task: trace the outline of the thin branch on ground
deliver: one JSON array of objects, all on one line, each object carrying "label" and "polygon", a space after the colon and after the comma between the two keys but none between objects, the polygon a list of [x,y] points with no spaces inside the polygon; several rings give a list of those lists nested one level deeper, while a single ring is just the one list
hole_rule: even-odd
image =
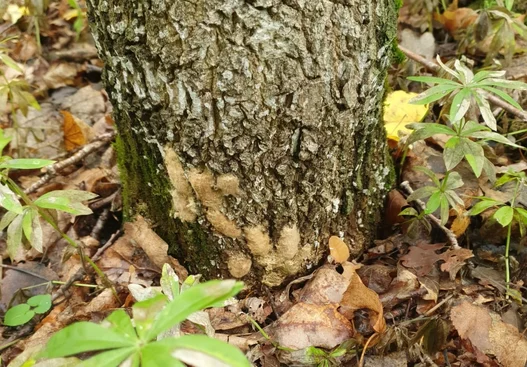
[{"label": "thin branch on ground", "polygon": [[90,234],[90,236],[98,241],[100,240],[100,234],[101,232],[104,228],[109,218],[110,213],[109,209],[104,209],[100,215],[97,221]]},{"label": "thin branch on ground", "polygon": [[[66,292],[76,281],[80,281],[84,277],[85,273],[85,268],[81,267],[65,284],[61,286],[57,292],[52,296],[52,301],[54,301],[62,295],[66,296]],[[93,257],[91,259],[93,263],[99,260],[104,252],[111,246],[114,244],[117,239],[121,236],[122,232],[123,231],[119,230],[113,234],[105,245],[99,248]]]},{"label": "thin branch on ground", "polygon": [[88,205],[91,210],[94,211],[98,210],[102,208],[111,204],[119,192],[119,190],[112,194],[99,200],[93,202]]},{"label": "thin branch on ground", "polygon": [[111,131],[113,132],[103,134],[97,137],[96,140],[91,143],[86,145],[81,149],[70,157],[64,160],[47,167],[47,173],[35,183],[23,191],[26,195],[34,192],[47,183],[53,178],[57,176],[59,171],[84,159],[86,156],[104,146],[116,136],[116,131]]},{"label": "thin branch on ground", "polygon": [[[491,94],[485,93],[485,97],[494,105],[501,108],[506,111],[514,115],[524,121],[527,121],[527,112],[520,110],[501,99]],[[427,59],[409,50],[403,46],[398,45],[400,50],[410,59],[411,59],[426,67],[430,71],[436,73],[441,70],[440,66],[434,62]]]},{"label": "thin branch on ground", "polygon": [[8,269],[17,271],[43,280],[47,282],[51,282],[51,280],[41,275],[31,271],[13,266],[4,264],[0,264],[0,267]]},{"label": "thin branch on ground", "polygon": [[[461,248],[458,243],[455,234],[449,229],[443,225],[442,225],[440,220],[432,214],[428,214],[427,217],[443,231],[452,246],[453,249],[459,249]],[[408,181],[405,181],[400,184],[400,187],[410,196],[414,191],[410,185]],[[414,200],[424,212],[426,209],[426,205],[423,201],[419,200]]]}]

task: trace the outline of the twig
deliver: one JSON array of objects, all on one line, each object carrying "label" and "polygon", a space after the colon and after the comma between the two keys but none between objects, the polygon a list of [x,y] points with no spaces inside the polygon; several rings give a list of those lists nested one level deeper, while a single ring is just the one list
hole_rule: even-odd
[{"label": "twig", "polygon": [[38,181],[23,191],[26,195],[34,192],[58,175],[58,172],[66,167],[74,164],[80,161],[84,158],[89,154],[105,145],[115,137],[116,133],[115,131],[111,131],[113,132],[103,134],[98,137],[96,141],[86,145],[81,149],[70,157],[64,160],[47,167],[47,173]]},{"label": "twig", "polygon": [[[442,225],[440,220],[432,214],[428,214],[427,217],[432,221],[444,232],[452,246],[453,249],[459,249],[461,248],[458,243],[455,234],[449,229]],[[409,196],[415,191],[411,187],[408,181],[405,181],[400,184],[400,186]],[[419,200],[414,200],[420,207],[424,212],[426,209],[426,204],[422,201],[418,199]]]},{"label": "twig", "polygon": [[98,210],[108,205],[110,205],[115,198],[119,192],[119,190],[109,196],[93,202],[88,205],[91,210],[94,211]]},{"label": "twig", "polygon": [[12,270],[18,271],[27,275],[29,275],[43,280],[47,282],[50,282],[51,280],[41,275],[25,269],[19,268],[15,266],[12,266],[4,264],[0,264],[0,267]]},{"label": "twig", "polygon": [[100,234],[105,225],[108,220],[109,216],[109,209],[104,209],[100,215],[96,223],[91,232],[90,236],[95,239],[98,240],[100,239]]},{"label": "twig", "polygon": [[370,343],[373,339],[373,338],[377,336],[377,333],[373,333],[368,339],[362,351],[361,356],[359,362],[359,367],[363,367],[364,366],[364,362],[365,354],[366,350],[367,350]]},{"label": "twig", "polygon": [[[485,93],[485,97],[493,104],[514,115],[524,121],[527,121],[527,112],[520,110],[499,98],[491,94]],[[409,58],[425,66],[428,70],[437,73],[442,68],[434,62],[427,59],[409,50],[403,46],[398,45],[400,50]]]},{"label": "twig", "polygon": [[[74,282],[81,280],[85,273],[84,267],[81,267],[65,284],[61,286],[57,292],[52,296],[52,301],[54,301],[60,297],[61,295],[65,295],[68,288],[72,286]],[[123,232],[119,230],[113,234],[105,245],[99,248],[93,257],[91,259],[93,263],[99,260],[106,249],[110,247]]]}]

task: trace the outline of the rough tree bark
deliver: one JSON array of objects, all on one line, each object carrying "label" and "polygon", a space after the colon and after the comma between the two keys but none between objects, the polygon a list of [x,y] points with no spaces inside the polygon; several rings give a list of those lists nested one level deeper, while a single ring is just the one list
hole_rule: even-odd
[{"label": "rough tree bark", "polygon": [[372,239],[385,193],[392,182],[380,112],[387,67],[390,61],[395,33],[396,3],[392,0],[191,0],[88,0],[89,18],[99,53],[105,64],[105,79],[120,137],[117,143],[126,209],[129,214],[141,213],[153,222],[156,230],[169,244],[172,253],[194,273],[201,273],[208,277],[241,277],[251,285],[276,286],[313,268],[326,254],[329,235],[340,235],[349,246],[352,254],[357,256]]}]

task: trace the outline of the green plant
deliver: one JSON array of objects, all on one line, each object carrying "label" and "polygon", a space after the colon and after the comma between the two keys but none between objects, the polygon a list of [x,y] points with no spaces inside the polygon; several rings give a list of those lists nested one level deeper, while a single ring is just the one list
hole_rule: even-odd
[{"label": "green plant", "polygon": [[427,218],[427,213],[424,211],[418,212],[415,208],[411,207],[407,207],[401,211],[398,215],[408,217],[410,218],[404,223],[409,223],[406,231],[410,238],[411,238],[418,234],[421,227],[423,227],[429,233],[431,232],[432,226],[430,222]]},{"label": "green plant", "polygon": [[237,367],[247,367],[251,365],[242,353],[235,347],[216,339],[203,335],[189,335],[161,338],[157,337],[173,328],[197,311],[220,304],[238,293],[243,288],[243,283],[232,280],[215,280],[193,286],[183,292],[178,293],[179,284],[171,283],[172,290],[177,294],[171,302],[167,296],[159,294],[145,301],[136,303],[132,308],[133,319],[121,308],[110,314],[101,325],[89,322],[81,322],[75,323],[61,330],[51,337],[44,350],[38,355],[38,359],[46,359],[70,356],[86,352],[101,352],[77,365],[83,366],[106,367],[118,366],[122,363],[132,366],[184,366],[184,363],[190,363],[195,366],[210,366],[219,363],[223,365]]},{"label": "green plant", "polygon": [[307,348],[306,352],[307,356],[311,358],[312,362],[318,366],[316,367],[328,367],[341,365],[337,358],[341,357],[350,352],[355,354],[356,343],[354,340],[350,340],[343,343],[335,348],[331,351],[327,352],[322,349],[314,347]]},{"label": "green plant", "polygon": [[505,71],[480,71],[474,75],[472,71],[458,60],[456,60],[454,66],[455,70],[443,64],[438,56],[437,61],[443,70],[452,76],[456,81],[449,79],[425,76],[420,76],[408,77],[409,80],[433,84],[438,84],[415,97],[410,102],[418,104],[427,104],[438,100],[451,101],[449,115],[449,120],[453,123],[461,120],[472,105],[478,107],[486,125],[494,131],[497,130],[496,120],[490,108],[487,98],[487,93],[495,94],[515,107],[521,110],[522,108],[511,96],[497,88],[512,88],[520,90],[527,90],[527,84],[520,82],[501,79],[505,74]]},{"label": "green plant", "polygon": [[[2,80],[0,83],[0,102],[6,103],[10,101],[12,114],[14,117],[16,109],[20,109],[24,116],[26,116],[28,111],[28,107],[32,107],[38,110],[40,109],[40,105],[29,91],[30,87],[26,81],[18,77],[8,80],[5,73],[0,68],[0,75],[2,76]],[[0,40],[0,61],[10,68],[22,75],[23,75],[23,71],[17,63],[13,59],[8,56],[8,49],[6,46],[7,42],[13,39],[13,37]]]},{"label": "green plant", "polygon": [[[90,209],[80,202],[92,199],[98,195],[78,190],[57,190],[46,193],[33,202],[9,176],[9,169],[39,169],[55,162],[51,160],[41,159],[14,159],[8,156],[0,156],[0,206],[7,210],[0,222],[0,232],[7,228],[7,250],[11,258],[14,258],[22,243],[24,236],[32,247],[41,252],[43,243],[42,234],[39,218],[41,216],[49,222],[54,222],[46,210],[60,210],[75,215],[85,215],[93,213]],[[0,153],[11,140],[11,137],[5,137],[0,129]],[[26,205],[20,203],[21,198]]]},{"label": "green plant", "polygon": [[86,17],[84,12],[77,1],[78,0],[68,0],[68,3],[70,7],[76,11],[75,21],[73,25],[73,29],[75,30],[76,34],[76,40],[78,40],[83,29],[84,29]]},{"label": "green plant", "polygon": [[[0,67],[0,106],[9,104],[11,112],[12,125],[16,138],[17,146],[21,149],[19,125],[16,112],[19,110],[26,117],[30,107],[40,111],[40,105],[30,92],[30,86],[24,78],[24,72],[16,62],[7,55],[9,50],[6,46],[7,42],[13,39],[14,37],[4,39],[0,40],[0,62],[4,63],[7,67],[15,72],[15,76],[8,77]],[[29,131],[35,134],[34,129],[28,128]],[[23,151],[20,150],[18,154],[23,155]]]},{"label": "green plant", "polygon": [[441,224],[443,225],[447,223],[449,216],[449,209],[451,207],[457,210],[458,207],[464,207],[464,203],[454,190],[463,186],[463,182],[458,172],[448,171],[445,176],[441,181],[437,178],[435,173],[429,169],[424,167],[414,167],[414,169],[421,171],[432,180],[433,185],[424,186],[414,191],[407,199],[409,201],[420,200],[426,198],[430,198],[427,200],[425,214],[431,214],[440,208],[440,214]]},{"label": "green plant", "polygon": [[504,0],[506,1],[500,0],[484,0],[484,6],[485,8],[489,8],[495,6],[504,7],[511,12],[514,5],[514,0]]},{"label": "green plant", "polygon": [[515,172],[509,171],[497,180],[495,186],[498,187],[508,184],[514,185],[513,194],[509,203],[486,197],[477,197],[480,201],[473,206],[469,212],[470,215],[477,215],[491,208],[498,208],[491,217],[503,227],[507,227],[507,234],[505,250],[506,284],[508,293],[510,291],[509,287],[510,279],[510,266],[509,255],[513,223],[517,223],[519,227],[521,236],[524,237],[526,233],[527,221],[527,210],[516,205],[520,194],[527,185],[527,177],[525,172]]},{"label": "green plant", "polygon": [[472,47],[474,42],[482,44],[482,50],[485,50],[487,55],[485,60],[485,64],[491,64],[496,56],[502,51],[506,63],[510,63],[513,55],[523,50],[517,46],[516,35],[527,40],[527,28],[523,23],[523,18],[513,12],[514,0],[501,1],[501,0],[484,1],[484,8],[480,10],[476,21],[469,27],[467,37],[461,41],[460,48],[461,52]]},{"label": "green plant", "polygon": [[515,144],[501,134],[493,132],[488,128],[473,121],[466,121],[463,119],[453,123],[451,127],[440,124],[428,123],[415,123],[407,126],[415,130],[409,137],[407,143],[411,144],[419,140],[425,139],[438,134],[444,134],[450,137],[447,141],[444,148],[443,155],[444,162],[447,170],[452,170],[464,159],[468,162],[477,178],[479,177],[484,169],[490,178],[494,181],[495,175],[494,165],[485,157],[483,146],[488,141],[493,141],[517,148],[524,149],[522,146]]},{"label": "green plant", "polygon": [[46,294],[34,296],[28,299],[26,303],[22,303],[15,306],[9,309],[6,313],[4,317],[4,324],[8,326],[17,326],[22,325],[26,323],[32,319],[36,314],[42,314],[47,312],[51,307],[51,295]]}]

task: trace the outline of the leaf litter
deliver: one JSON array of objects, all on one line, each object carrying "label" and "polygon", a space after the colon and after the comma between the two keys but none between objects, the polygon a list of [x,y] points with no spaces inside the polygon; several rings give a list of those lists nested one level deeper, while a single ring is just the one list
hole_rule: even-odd
[{"label": "leaf litter", "polygon": [[[265,366],[292,365],[318,365],[317,355],[341,349],[346,352],[327,359],[336,365],[390,366],[425,365],[450,366],[525,366],[527,362],[526,320],[525,293],[527,257],[518,243],[512,287],[520,294],[514,300],[508,299],[502,269],[504,235],[486,211],[476,219],[466,215],[476,196],[484,195],[510,201],[510,188],[496,188],[486,179],[476,179],[466,161],[455,167],[465,185],[454,190],[462,198],[465,209],[450,210],[446,226],[460,242],[471,247],[455,248],[448,245],[443,230],[425,217],[414,221],[412,216],[399,216],[400,212],[414,206],[407,202],[403,189],[390,192],[381,238],[356,262],[350,262],[348,246],[336,234],[329,239],[331,252],[328,261],[309,276],[292,282],[285,290],[272,290],[264,297],[248,296],[223,307],[213,308],[192,317],[174,332],[194,333],[202,331],[236,345],[246,353],[253,363]],[[51,3],[47,14],[49,27],[42,31],[47,40],[40,58],[36,39],[14,27],[6,28],[8,34],[20,36],[11,46],[9,54],[21,71],[7,70],[7,78],[25,77],[41,107],[17,113],[18,126],[10,124],[9,108],[0,110],[0,121],[6,135],[15,137],[4,154],[59,160],[57,169],[25,172],[15,178],[34,200],[52,190],[82,189],[99,195],[87,204],[95,212],[83,218],[62,213],[56,218],[62,231],[83,245],[83,251],[93,259],[105,275],[104,279],[91,273],[79,256],[50,226],[42,222],[44,254],[34,250],[19,252],[11,263],[8,259],[5,239],[0,239],[0,248],[3,257],[0,310],[3,315],[8,307],[23,303],[36,294],[52,293],[54,303],[50,312],[17,329],[2,326],[2,360],[16,367],[36,353],[53,333],[75,321],[100,321],[116,308],[129,308],[136,300],[165,291],[158,281],[166,263],[170,265],[171,276],[179,282],[192,278],[180,264],[166,253],[168,246],[142,217],[124,224],[121,232],[120,183],[113,149],[108,143],[114,135],[108,99],[100,84],[101,63],[90,38],[76,37],[65,0]],[[458,6],[457,1],[435,18],[437,31],[429,34],[429,12],[414,1],[405,1],[399,19],[402,43],[428,60],[433,60],[430,44],[445,56],[452,45],[433,37],[442,31],[459,40],[459,34],[484,19],[471,9]],[[438,135],[413,143],[401,168],[401,178],[416,190],[429,183],[429,178],[414,167],[425,166],[441,179],[447,173],[441,152],[446,148],[446,136]],[[429,109],[405,103],[415,92],[401,88],[388,102],[386,123],[399,159],[408,133],[405,124],[421,121]],[[511,169],[526,171],[524,160],[517,162],[495,145],[489,147],[489,154],[499,173]],[[479,51],[510,54],[512,49],[493,51],[489,33],[485,42],[478,43]],[[526,78],[515,56],[508,72],[518,78]],[[11,7],[4,19],[16,22],[25,10]],[[394,70],[390,75],[402,85],[401,70]],[[409,110],[399,109],[402,102]]]}]

